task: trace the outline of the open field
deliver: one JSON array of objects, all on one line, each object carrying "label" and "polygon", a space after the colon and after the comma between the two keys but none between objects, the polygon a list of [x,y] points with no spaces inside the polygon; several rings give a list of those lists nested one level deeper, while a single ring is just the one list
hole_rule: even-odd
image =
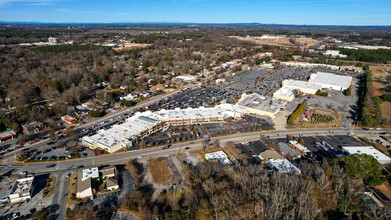
[{"label": "open field", "polygon": [[114,47],[113,49],[117,51],[122,50],[128,50],[136,48],[145,48],[150,46],[153,44],[149,44],[133,43],[126,43],[126,44],[118,46],[119,47]]},{"label": "open field", "polygon": [[[292,43],[291,44],[289,36],[285,38],[271,39],[261,39],[255,40],[249,39],[242,37],[234,36],[231,38],[235,38],[240,40],[252,42],[261,45],[269,45],[287,47],[293,47],[296,45]],[[307,46],[308,47],[312,46],[318,42],[320,41],[310,38],[305,37],[301,37],[299,38],[295,38],[296,42],[301,45]]]},{"label": "open field", "polygon": [[301,37],[303,38],[296,38],[296,41],[303,45],[310,47],[319,42],[318,40],[306,37]]},{"label": "open field", "polygon": [[382,115],[386,118],[391,118],[391,103],[389,102],[384,101],[381,105]]},{"label": "open field", "polygon": [[375,66],[371,65],[370,68],[370,69],[372,72],[372,74],[374,78],[378,78],[381,79],[385,77],[387,73],[386,71],[388,67],[381,65],[383,66]]},{"label": "open field", "polygon": [[374,88],[373,95],[374,96],[380,96],[384,94],[384,91],[382,90],[384,87],[384,85],[382,83],[375,81],[374,80],[372,84]]},{"label": "open field", "polygon": [[385,181],[385,182],[382,183],[384,184],[374,187],[377,189],[386,196],[391,199],[391,187],[389,183],[387,182],[389,181]]},{"label": "open field", "polygon": [[323,116],[328,117],[332,117],[333,121],[328,123],[324,122],[325,123],[311,123],[308,118],[308,120],[305,120],[300,117],[298,117],[293,125],[287,125],[288,128],[316,128],[335,127],[339,127],[341,124],[343,119],[343,115],[342,114],[337,112],[324,110],[316,109],[311,109],[307,112],[309,112],[311,116],[310,117],[314,114],[322,115]]},{"label": "open field", "polygon": [[154,183],[158,184],[162,184],[171,181],[171,175],[166,162],[163,159],[159,158],[154,158],[156,159],[152,159],[148,160],[148,164]]}]

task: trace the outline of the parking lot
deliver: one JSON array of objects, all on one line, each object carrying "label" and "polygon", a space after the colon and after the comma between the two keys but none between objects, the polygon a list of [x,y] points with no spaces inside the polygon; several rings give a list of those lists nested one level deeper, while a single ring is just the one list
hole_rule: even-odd
[{"label": "parking lot", "polygon": [[321,68],[315,68],[307,69],[309,68],[291,67],[282,66],[274,70],[267,70],[259,68],[253,68],[253,69],[244,71],[233,76],[227,77],[227,82],[222,85],[221,88],[223,90],[231,93],[238,98],[242,93],[246,92],[250,92],[257,93],[263,95],[269,95],[280,87],[283,81],[287,79],[303,80],[307,80],[311,73],[315,73],[319,71],[323,71],[330,72],[330,70]]},{"label": "parking lot", "polygon": [[163,109],[188,108],[197,108],[202,106],[207,107],[219,103],[233,103],[233,99],[232,95],[228,92],[219,90],[219,89],[209,87],[204,89],[195,89],[183,91],[176,95],[172,97],[167,98],[161,101],[149,106],[148,109],[152,111],[157,111]]},{"label": "parking lot", "polygon": [[[46,184],[46,176],[35,176],[35,186],[33,191],[31,200],[28,202],[19,203],[12,205],[8,204],[4,206],[0,209],[0,216],[4,217],[9,214],[16,213],[20,216],[31,214],[39,210],[40,208],[50,206],[51,204],[51,197],[43,199],[43,189]],[[10,189],[8,189],[12,182],[17,179],[11,177],[1,181],[0,188],[0,193],[2,197],[9,194]]]},{"label": "parking lot", "polygon": [[83,146],[67,145],[60,143],[49,142],[49,143],[45,145],[38,148],[26,150],[23,151],[22,156],[25,157],[25,161],[30,162],[34,162],[53,161],[69,159],[76,158],[84,158],[93,157],[94,153],[89,149]]}]

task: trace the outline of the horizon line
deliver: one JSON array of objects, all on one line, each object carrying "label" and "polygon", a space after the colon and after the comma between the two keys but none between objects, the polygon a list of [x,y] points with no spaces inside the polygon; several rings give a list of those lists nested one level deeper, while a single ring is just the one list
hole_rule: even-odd
[{"label": "horizon line", "polygon": [[353,27],[391,27],[391,25],[378,25],[374,24],[370,25],[345,24],[288,24],[270,23],[248,22],[236,22],[238,23],[230,22],[192,22],[170,21],[159,21],[161,22],[153,21],[125,22],[54,22],[32,21],[0,21],[0,24],[4,25],[5,24],[14,24],[39,25],[37,24],[44,25],[118,25],[141,24],[155,24],[178,25],[248,25],[281,26],[330,26]]}]

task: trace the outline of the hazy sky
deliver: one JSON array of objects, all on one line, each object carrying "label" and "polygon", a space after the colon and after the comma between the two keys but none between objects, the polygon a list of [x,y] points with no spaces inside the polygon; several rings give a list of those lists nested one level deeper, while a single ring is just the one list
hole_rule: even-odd
[{"label": "hazy sky", "polygon": [[111,0],[0,0],[0,21],[27,21],[50,22],[78,22],[99,23],[122,22],[184,22],[207,23],[247,23],[252,22],[280,24],[339,25],[391,25],[391,0]]}]

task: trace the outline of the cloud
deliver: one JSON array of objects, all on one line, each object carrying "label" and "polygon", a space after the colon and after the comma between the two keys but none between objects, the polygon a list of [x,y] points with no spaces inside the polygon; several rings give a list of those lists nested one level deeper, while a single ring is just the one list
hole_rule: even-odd
[{"label": "cloud", "polygon": [[7,7],[16,4],[34,5],[46,5],[51,4],[58,1],[59,0],[0,0],[0,7]]}]

